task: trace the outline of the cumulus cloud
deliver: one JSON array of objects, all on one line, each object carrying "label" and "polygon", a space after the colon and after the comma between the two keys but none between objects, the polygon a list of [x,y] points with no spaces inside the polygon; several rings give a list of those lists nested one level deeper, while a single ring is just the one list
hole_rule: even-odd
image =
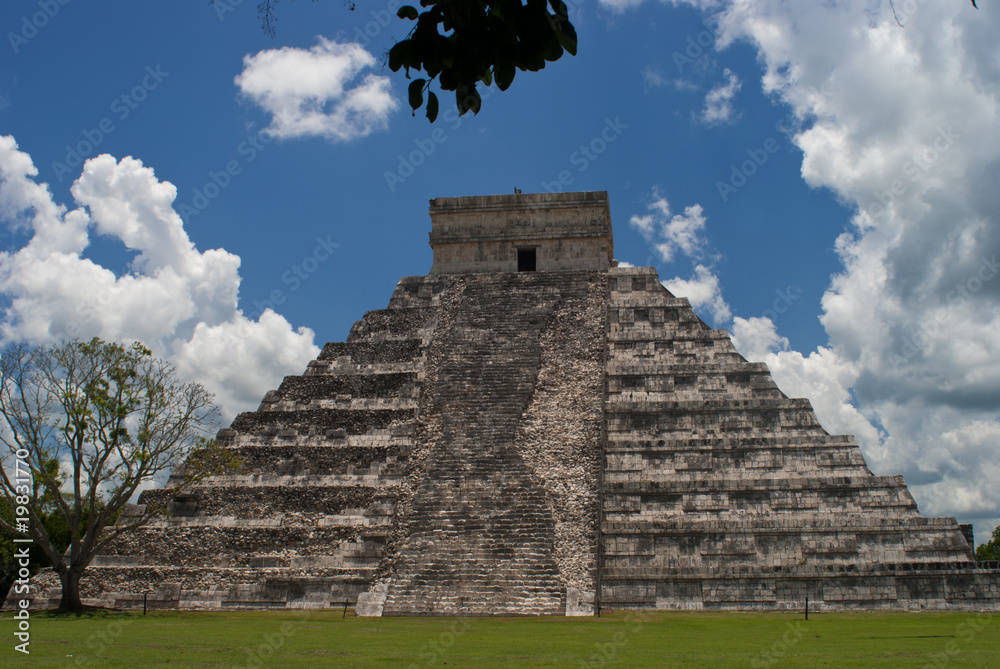
[{"label": "cumulus cloud", "polygon": [[672,262],[683,257],[696,263],[693,268],[694,275],[686,280],[678,277],[660,282],[675,295],[688,298],[694,308],[699,311],[706,310],[716,324],[725,323],[731,316],[731,311],[722,296],[720,283],[712,268],[718,257],[708,254],[708,243],[704,235],[706,219],[700,203],[686,207],[683,214],[672,214],[668,200],[654,188],[652,201],[648,207],[650,213],[643,215],[635,215],[630,218],[630,225],[639,232],[663,262]]},{"label": "cumulus cloud", "polygon": [[[777,349],[764,355],[781,387],[799,384],[799,393],[813,399],[822,420],[832,429],[855,432],[874,471],[904,474],[924,514],[956,515],[976,522],[980,538],[1000,520],[1000,489],[996,485],[1000,448],[1000,280],[996,257],[1000,248],[1000,66],[995,46],[1000,14],[976,10],[967,3],[909,2],[895,5],[905,29],[898,27],[887,4],[856,0],[834,3],[743,2],[710,0],[673,0],[672,4],[693,6],[710,15],[717,28],[717,48],[742,40],[755,48],[764,72],[760,83],[765,93],[790,108],[800,123],[792,141],[803,151],[802,177],[810,186],[827,188],[855,210],[845,233],[833,242],[843,266],[824,295],[821,319],[830,343],[807,356]],[[738,321],[746,342],[762,343],[761,325]],[[868,427],[857,422],[857,413],[867,419]]]},{"label": "cumulus cloud", "polygon": [[[269,311],[253,322],[237,308],[240,258],[222,249],[199,251],[187,236],[181,219],[172,206],[177,191],[171,183],[159,181],[152,170],[130,156],[118,161],[105,153],[86,162],[71,191],[78,207],[72,210],[54,202],[46,184],[34,181],[37,171],[29,155],[19,150],[12,136],[0,137],[0,217],[8,226],[25,229],[31,238],[18,250],[0,252],[0,290],[8,300],[0,326],[3,341],[23,340],[41,344],[65,339],[98,336],[108,340],[139,340],[173,363],[184,378],[202,383],[213,392],[225,418],[231,419],[237,411],[249,409],[290,370],[299,370],[319,352],[309,328],[294,329],[282,316]],[[129,266],[117,273],[83,256],[92,233],[114,237],[136,255]]]},{"label": "cumulus cloud", "polygon": [[718,277],[706,266],[699,264],[694,268],[694,276],[687,280],[677,277],[661,282],[674,295],[688,298],[693,308],[699,311],[703,309],[708,311],[714,323],[719,324],[728,321],[731,316],[730,308],[721,295],[721,289]]},{"label": "cumulus cloud", "polygon": [[631,7],[639,6],[645,0],[600,0],[600,5],[614,11],[623,11]]},{"label": "cumulus cloud", "polygon": [[672,262],[678,253],[691,258],[698,259],[703,258],[706,242],[702,236],[706,220],[700,203],[685,208],[684,213],[671,216],[670,206],[667,200],[654,191],[654,201],[648,206],[651,213],[644,215],[635,215],[630,218],[630,225],[640,232],[646,241],[652,244],[658,256],[665,262]]},{"label": "cumulus cloud", "polygon": [[244,57],[244,70],[234,79],[241,92],[271,115],[271,122],[264,131],[278,138],[320,136],[332,142],[346,141],[366,136],[374,131],[387,128],[389,115],[400,105],[392,95],[388,77],[368,74],[351,88],[351,84],[365,69],[375,65],[375,58],[358,43],[341,44],[320,37],[317,44],[308,50],[288,47],[263,51]]},{"label": "cumulus cloud", "polygon": [[777,385],[789,396],[809,398],[823,427],[835,434],[852,434],[873,454],[878,454],[881,436],[877,430],[853,403],[850,390],[859,377],[858,368],[829,348],[821,347],[807,356],[790,349],[788,339],[779,335],[772,320],[763,316],[747,318],[735,317],[731,328],[733,344],[748,360],[767,364]]},{"label": "cumulus cloud", "polygon": [[716,125],[732,123],[738,119],[739,115],[733,110],[733,100],[742,85],[736,74],[727,68],[723,72],[727,82],[714,88],[706,94],[705,105],[699,116],[700,121],[708,125]]}]

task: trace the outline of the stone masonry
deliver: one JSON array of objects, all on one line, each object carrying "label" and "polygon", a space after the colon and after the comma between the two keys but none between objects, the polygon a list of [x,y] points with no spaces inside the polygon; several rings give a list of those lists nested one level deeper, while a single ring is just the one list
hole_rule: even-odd
[{"label": "stone masonry", "polygon": [[606,377],[601,589],[602,605],[614,608],[719,609],[797,609],[808,599],[815,609],[997,609],[1000,602],[1000,571],[975,563],[969,542],[954,518],[923,518],[900,476],[872,476],[853,437],[829,435],[820,425],[808,400],[787,398],[775,385],[764,363],[748,363],[735,349],[726,330],[712,330],[694,314],[687,300],[665,290],[652,268],[616,268],[609,271],[608,329]]},{"label": "stone masonry", "polygon": [[[923,518],[900,476],[872,476],[853,437],[830,435],[820,426],[808,400],[787,398],[774,384],[765,364],[747,362],[734,348],[726,331],[711,329],[695,315],[687,300],[668,293],[652,268],[616,268],[606,192],[447,198],[431,200],[433,264],[430,275],[400,279],[386,309],[367,312],[343,343],[329,343],[301,376],[292,376],[217,436],[241,462],[237,473],[206,479],[188,494],[171,501],[169,514],[120,539],[86,571],[81,587],[86,603],[125,608],[141,607],[144,592],[153,608],[304,608],[356,604],[359,615],[588,615],[604,609],[797,609],[808,599],[815,610],[1000,610],[1000,568],[973,561],[970,543],[954,518]],[[58,603],[58,580],[51,574],[36,578],[35,608]],[[164,498],[161,490],[143,493],[139,505]]]}]

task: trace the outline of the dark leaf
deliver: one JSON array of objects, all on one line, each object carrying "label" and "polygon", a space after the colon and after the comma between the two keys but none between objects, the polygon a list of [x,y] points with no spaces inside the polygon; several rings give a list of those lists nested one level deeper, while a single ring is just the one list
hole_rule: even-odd
[{"label": "dark leaf", "polygon": [[474,114],[478,114],[480,110],[482,101],[480,95],[476,89],[475,83],[470,86],[464,87],[465,91],[465,95],[464,102],[467,109],[473,111]]},{"label": "dark leaf", "polygon": [[508,89],[515,77],[516,71],[513,61],[507,60],[498,60],[494,67],[493,75],[499,89],[503,91]]},{"label": "dark leaf", "polygon": [[417,20],[419,14],[417,8],[410,6],[401,6],[397,12],[397,16],[401,19]]},{"label": "dark leaf", "polygon": [[408,91],[409,104],[414,111],[423,105],[423,90],[426,84],[426,80],[422,78],[419,78],[414,80],[409,84]]},{"label": "dark leaf", "polygon": [[439,107],[438,99],[435,93],[429,91],[428,95],[427,108],[426,112],[428,120],[432,123],[435,121],[438,115]]},{"label": "dark leaf", "polygon": [[558,40],[554,35],[553,37],[545,46],[542,55],[545,60],[551,62],[558,60],[563,55],[563,49]]},{"label": "dark leaf", "polygon": [[408,43],[404,41],[396,44],[389,50],[388,64],[390,69],[394,72],[398,71],[404,64],[408,48]]},{"label": "dark leaf", "polygon": [[459,78],[455,70],[450,68],[442,71],[439,78],[439,82],[443,90],[456,90],[459,84]]},{"label": "dark leaf", "polygon": [[567,21],[559,24],[556,30],[556,35],[561,45],[570,55],[575,56],[577,53],[577,35],[574,27]]}]

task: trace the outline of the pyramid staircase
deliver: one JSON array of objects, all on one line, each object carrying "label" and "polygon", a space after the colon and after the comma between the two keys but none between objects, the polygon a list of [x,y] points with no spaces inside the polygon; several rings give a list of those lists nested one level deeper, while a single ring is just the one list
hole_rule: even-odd
[{"label": "pyramid staircase", "polygon": [[[328,343],[301,376],[292,376],[217,436],[241,464],[234,474],[204,479],[186,494],[170,500],[163,489],[143,492],[138,505],[167,503],[170,513],[117,540],[86,569],[80,587],[85,604],[124,607],[187,608],[315,608],[354,604],[359,615],[493,615],[592,614],[603,609],[681,609],[790,610],[809,605],[818,610],[1000,610],[1000,567],[973,560],[970,541],[954,518],[923,518],[900,476],[872,476],[853,437],[830,435],[820,425],[808,400],[788,398],[776,387],[765,364],[747,362],[735,349],[726,331],[709,329],[685,300],[668,293],[652,268],[613,267],[609,209],[605,192],[447,198],[431,201],[433,273],[400,280],[386,309],[367,312],[343,343]],[[59,582],[51,572],[34,578],[34,608],[58,605]]]}]

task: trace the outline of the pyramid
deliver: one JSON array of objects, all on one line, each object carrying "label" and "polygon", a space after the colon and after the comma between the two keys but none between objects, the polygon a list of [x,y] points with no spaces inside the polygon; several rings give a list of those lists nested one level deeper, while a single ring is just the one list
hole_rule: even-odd
[{"label": "pyramid", "polygon": [[[354,325],[346,342],[329,343],[301,375],[287,377],[254,411],[242,414],[217,436],[241,461],[237,473],[205,479],[187,494],[167,501],[164,490],[145,491],[138,504],[169,501],[170,514],[118,539],[85,573],[80,588],[86,603],[124,608],[148,605],[155,608],[298,608],[354,605],[359,615],[591,615],[602,609],[799,609],[808,598],[813,610],[997,610],[1000,606],[1000,568],[973,560],[970,529],[951,518],[923,518],[901,476],[873,476],[853,437],[827,434],[806,399],[790,399],[776,387],[765,364],[745,361],[726,332],[708,327],[685,300],[666,291],[653,268],[617,267],[606,192],[446,198],[431,200],[433,265],[428,276],[401,278],[386,309],[370,311]],[[51,575],[37,578],[37,606],[58,602],[58,582]]]}]

